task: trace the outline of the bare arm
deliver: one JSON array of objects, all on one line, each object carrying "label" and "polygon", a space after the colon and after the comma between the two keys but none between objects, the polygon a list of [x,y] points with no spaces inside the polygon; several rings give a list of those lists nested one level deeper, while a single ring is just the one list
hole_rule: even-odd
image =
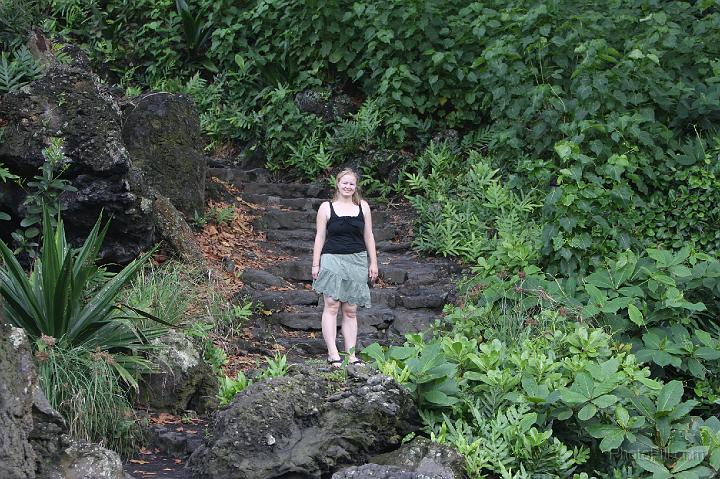
[{"label": "bare arm", "polygon": [[326,239],[326,231],[327,223],[330,213],[329,203],[324,201],[319,208],[316,219],[316,234],[313,248],[312,267],[312,275],[313,279],[316,279],[319,271],[321,253]]},{"label": "bare arm", "polygon": [[378,275],[378,265],[375,241],[372,226],[372,218],[370,208],[366,201],[362,201],[361,207],[363,211],[365,226],[363,235],[369,259],[368,273],[370,278],[374,281]]}]

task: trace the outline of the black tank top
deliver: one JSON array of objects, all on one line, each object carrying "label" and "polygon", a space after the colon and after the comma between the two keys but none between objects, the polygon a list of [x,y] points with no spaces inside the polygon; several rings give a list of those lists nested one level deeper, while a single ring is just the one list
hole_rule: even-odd
[{"label": "black tank top", "polygon": [[358,215],[354,216],[338,216],[335,212],[332,202],[330,202],[331,215],[327,223],[327,229],[326,240],[322,250],[322,254],[351,254],[366,251],[366,247],[364,239],[364,217],[361,206]]}]

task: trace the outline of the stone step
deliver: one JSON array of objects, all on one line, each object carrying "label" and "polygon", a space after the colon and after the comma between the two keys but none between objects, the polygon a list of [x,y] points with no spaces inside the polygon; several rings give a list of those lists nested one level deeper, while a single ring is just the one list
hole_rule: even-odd
[{"label": "stone step", "polygon": [[304,211],[311,211],[316,212],[320,205],[328,199],[320,198],[284,198],[277,196],[272,196],[261,194],[242,193],[242,197],[247,201],[262,206],[266,206]]},{"label": "stone step", "polygon": [[241,190],[241,195],[246,194],[251,194],[271,196],[289,199],[301,199],[323,197],[330,197],[330,192],[326,184],[312,183],[275,183],[253,182],[242,182],[236,185]]},{"label": "stone step", "polygon": [[[374,306],[370,309],[358,308],[358,333],[369,333],[390,329],[393,333],[401,335],[425,330],[433,325],[435,321],[442,317],[438,312],[420,309],[392,308],[384,306]],[[307,331],[321,331],[321,308],[299,307],[292,311],[283,311],[274,313],[267,318],[270,320],[289,329]],[[341,325],[342,316],[339,311],[337,321],[338,329]]]},{"label": "stone step", "polygon": [[232,184],[236,186],[240,186],[249,182],[266,183],[271,181],[272,173],[263,168],[258,168],[246,170],[235,168],[207,168],[207,176],[212,176]]},{"label": "stone step", "polygon": [[[320,333],[311,333],[311,336],[306,335],[285,337],[278,337],[276,341],[288,350],[299,351],[312,356],[321,356],[327,352],[325,343]],[[356,348],[359,351],[373,343],[379,343],[383,346],[401,346],[404,342],[404,337],[392,332],[389,329],[364,332],[359,332],[357,337]],[[341,331],[337,331],[336,344],[340,351],[344,351],[345,348]]]},{"label": "stone step", "polygon": [[295,306],[310,306],[317,307],[319,300],[319,296],[315,291],[302,289],[284,290],[263,290],[250,287],[244,287],[239,290],[235,296],[234,302],[242,302],[242,300],[249,299],[256,303],[260,304],[266,310],[280,311]]}]

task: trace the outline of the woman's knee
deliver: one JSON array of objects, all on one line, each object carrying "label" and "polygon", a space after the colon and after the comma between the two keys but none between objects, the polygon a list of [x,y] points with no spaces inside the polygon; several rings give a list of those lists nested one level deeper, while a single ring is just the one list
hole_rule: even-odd
[{"label": "woman's knee", "polygon": [[341,303],[333,298],[326,296],[324,298],[324,306],[326,310],[337,313],[340,307]]},{"label": "woman's knee", "polygon": [[357,314],[357,305],[345,303],[343,303],[342,306],[343,317],[346,318],[351,319],[355,319]]}]

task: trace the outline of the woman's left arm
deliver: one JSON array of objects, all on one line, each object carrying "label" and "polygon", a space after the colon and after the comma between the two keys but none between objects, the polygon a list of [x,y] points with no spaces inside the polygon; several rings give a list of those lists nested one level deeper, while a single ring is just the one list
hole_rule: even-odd
[{"label": "woman's left arm", "polygon": [[368,274],[372,281],[376,280],[378,276],[378,265],[375,241],[372,226],[372,218],[369,204],[363,200],[361,204],[361,207],[363,211],[364,219],[364,239],[369,259]]}]

